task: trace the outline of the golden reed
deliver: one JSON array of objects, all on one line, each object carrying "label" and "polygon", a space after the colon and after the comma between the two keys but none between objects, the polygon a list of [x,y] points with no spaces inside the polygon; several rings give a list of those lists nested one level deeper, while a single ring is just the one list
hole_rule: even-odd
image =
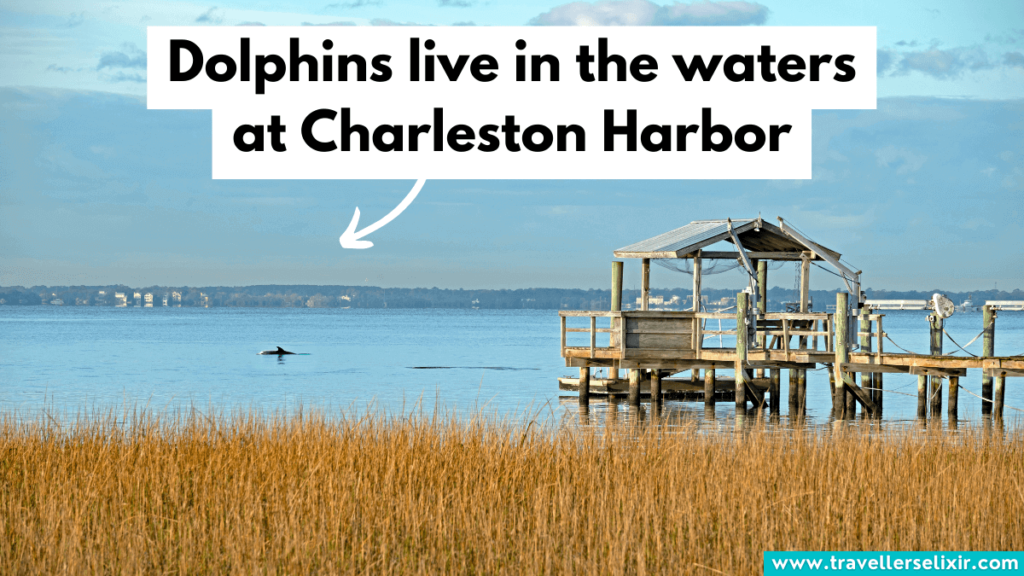
[{"label": "golden reed", "polygon": [[446,417],[401,419],[378,416],[356,418],[225,416],[210,418],[194,411],[166,419],[139,416],[83,420],[67,426],[45,418],[26,422],[0,415],[0,574],[114,573],[255,574],[759,574],[764,550],[1024,550],[1024,433],[971,429],[954,434],[902,431],[752,429],[744,433],[708,434],[683,425],[671,429],[617,425],[597,430],[566,425]]}]

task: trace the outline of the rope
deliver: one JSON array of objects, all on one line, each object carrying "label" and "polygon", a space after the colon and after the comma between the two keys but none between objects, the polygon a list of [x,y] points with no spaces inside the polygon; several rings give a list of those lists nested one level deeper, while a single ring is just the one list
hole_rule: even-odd
[{"label": "rope", "polygon": [[867,390],[872,390],[898,394],[908,396],[915,397],[918,395],[900,392],[894,390],[874,388],[872,387],[862,387],[862,389]]},{"label": "rope", "polygon": [[[911,394],[888,389],[883,389],[871,387],[862,387],[863,390],[873,390],[904,395],[906,396],[917,397],[917,394]],[[957,388],[980,399],[984,402],[994,403],[994,400],[986,399],[972,392],[958,383]],[[1024,410],[1012,406],[1004,405],[1004,408],[1008,408],[1020,412],[1024,413]],[[938,390],[935,390],[932,395],[932,399],[938,394]],[[947,379],[946,377],[942,377],[940,378]]]},{"label": "rope", "polygon": [[[989,402],[994,403],[994,400],[989,400],[981,397],[967,389],[957,384],[958,388],[980,399],[984,402]],[[1016,411],[1024,413],[1024,410],[1010,406],[1004,404],[1004,408],[1009,408]]]},{"label": "rope", "polygon": [[829,269],[822,266],[816,262],[812,262],[815,266],[824,271],[837,277],[841,278],[845,278],[845,276],[836,273]]},{"label": "rope", "polygon": [[[949,339],[949,340],[961,350],[972,356],[976,357],[978,356],[974,354],[965,349],[966,346],[970,346],[972,344],[980,337],[984,334],[984,329],[973,339],[964,346],[959,345],[943,327],[943,332]],[[952,355],[955,351],[945,354],[946,355]]]},{"label": "rope", "polygon": [[885,337],[888,340],[895,346],[901,350],[909,354],[917,354],[914,352],[912,352],[900,346],[896,343],[889,337],[887,333],[886,332]]}]

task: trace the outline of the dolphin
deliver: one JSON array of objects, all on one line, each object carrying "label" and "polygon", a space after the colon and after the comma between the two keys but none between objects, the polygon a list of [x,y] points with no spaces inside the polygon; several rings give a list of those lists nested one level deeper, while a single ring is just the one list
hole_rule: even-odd
[{"label": "dolphin", "polygon": [[279,356],[284,355],[294,355],[295,353],[287,351],[278,346],[275,350],[267,350],[259,352],[259,355],[275,355]]}]

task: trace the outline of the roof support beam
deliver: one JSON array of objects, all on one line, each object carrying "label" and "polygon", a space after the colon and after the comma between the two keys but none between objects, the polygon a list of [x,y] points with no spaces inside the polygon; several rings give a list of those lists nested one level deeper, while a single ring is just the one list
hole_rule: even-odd
[{"label": "roof support beam", "polygon": [[751,313],[757,306],[757,300],[759,293],[757,282],[757,273],[736,233],[734,232],[731,219],[727,219],[728,229],[728,233],[737,247],[741,262],[745,268],[749,276],[748,280],[750,297],[754,300],[754,304],[751,308]]},{"label": "roof support beam", "polygon": [[830,255],[822,248],[812,241],[806,238],[791,228],[787,226],[781,217],[779,217],[780,228],[783,232],[815,253],[839,271],[849,291],[857,300],[859,309],[863,299],[860,289],[860,273],[851,270]]},{"label": "roof support beam", "polygon": [[[798,261],[802,260],[804,252],[766,252],[748,251],[747,255],[752,260]],[[738,252],[720,251],[701,251],[699,257],[705,259],[737,260],[740,257]],[[816,254],[811,258],[814,260],[824,261],[825,260]],[[694,253],[683,256],[683,258],[694,258],[698,256]]]}]

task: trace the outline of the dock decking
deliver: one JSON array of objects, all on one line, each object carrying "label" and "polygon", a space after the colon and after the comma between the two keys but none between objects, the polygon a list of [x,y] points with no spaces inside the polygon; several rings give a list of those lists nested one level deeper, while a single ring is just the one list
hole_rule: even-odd
[{"label": "dock decking", "polygon": [[[610,311],[560,311],[561,353],[568,367],[580,368],[579,379],[560,379],[560,388],[578,390],[581,405],[588,403],[590,394],[628,394],[630,404],[638,404],[645,390],[658,403],[666,392],[703,392],[704,402],[712,407],[724,388],[732,386],[737,412],[745,412],[749,405],[779,413],[781,370],[789,370],[791,412],[805,412],[806,370],[829,366],[834,415],[839,418],[853,418],[858,404],[865,415],[882,417],[885,372],[918,375],[918,416],[925,416],[930,405],[932,417],[941,415],[943,379],[948,379],[948,412],[952,420],[957,419],[959,382],[969,368],[982,370],[982,412],[1002,418],[1006,377],[1024,377],[1024,357],[993,357],[996,305],[983,307],[983,353],[980,358],[942,355],[943,318],[936,312],[929,316],[931,347],[928,355],[885,352],[884,314],[873,313],[860,290],[860,274],[839,263],[840,255],[805,238],[781,221],[778,228],[759,219],[700,221],[616,251],[617,257],[642,259],[641,310],[621,311],[623,262],[612,261],[612,302]],[[648,311],[650,260],[660,258],[692,259],[694,309],[689,311]],[[750,287],[737,295],[736,313],[699,311],[702,259],[737,259],[750,276]],[[800,261],[800,312],[766,313],[768,260]],[[838,292],[834,313],[809,312],[809,263],[821,259],[834,267],[852,293]],[[703,249],[721,240],[735,245],[737,252],[710,252]],[[595,382],[591,378],[591,369],[607,369],[608,377]],[[569,345],[570,338],[586,333],[586,345]],[[716,372],[722,369],[732,369],[734,377],[726,380]],[[668,376],[690,370],[689,381]],[[719,347],[708,347],[709,339],[718,341]],[[620,378],[620,370],[628,371],[628,378]]]}]

